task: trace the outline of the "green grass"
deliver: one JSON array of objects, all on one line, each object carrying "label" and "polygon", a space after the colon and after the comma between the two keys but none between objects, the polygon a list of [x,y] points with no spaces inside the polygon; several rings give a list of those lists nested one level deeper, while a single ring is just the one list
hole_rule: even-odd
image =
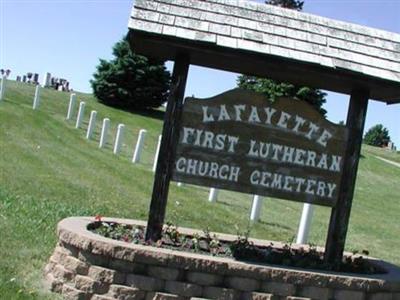
[{"label": "green grass", "polygon": [[[74,129],[74,121],[65,121],[69,94],[47,90],[43,91],[39,111],[32,111],[33,86],[8,81],[5,99],[0,104],[0,226],[1,230],[0,245],[0,299],[55,299],[55,295],[48,295],[41,286],[42,270],[56,243],[55,229],[58,221],[69,216],[101,214],[105,216],[134,218],[146,220],[154,175],[151,171],[153,157],[158,136],[161,131],[162,122],[159,118],[122,112],[99,104],[91,95],[78,94],[78,99],[87,102],[84,129]],[[374,157],[376,150],[379,155],[381,150],[369,148],[364,149],[360,167],[347,242],[347,249],[368,249],[372,255],[400,265],[400,248],[398,216],[400,212],[400,168],[386,164]],[[247,228],[252,196],[225,191],[221,192],[217,203],[207,203],[208,189],[185,185],[181,188],[171,183],[167,213],[167,219],[181,226],[203,229],[208,226],[211,230],[235,234],[237,225],[243,232]],[[271,240],[290,241],[296,233],[302,207],[299,203],[273,199],[264,199],[261,221],[252,227],[251,236]],[[310,242],[324,246],[330,212],[329,208],[317,207],[310,237]],[[148,129],[142,163],[134,166],[131,162],[134,144],[140,128]],[[104,150],[97,149],[101,120],[104,116],[110,118],[112,123],[108,145]],[[124,145],[120,156],[112,154],[113,137],[118,123],[126,124]],[[87,121],[92,108],[98,111],[98,121],[94,140],[85,140]]]},{"label": "green grass", "polygon": [[400,163],[400,152],[395,151],[391,151],[377,147],[370,146],[368,145],[364,145],[364,149],[365,153],[367,153],[371,155],[379,156],[386,159],[399,163]]}]

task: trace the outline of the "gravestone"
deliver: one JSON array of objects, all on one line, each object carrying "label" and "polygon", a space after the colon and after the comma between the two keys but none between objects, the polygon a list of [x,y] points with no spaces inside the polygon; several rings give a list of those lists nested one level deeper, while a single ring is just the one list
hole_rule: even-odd
[{"label": "gravestone", "polygon": [[75,127],[76,128],[80,128],[82,126],[83,120],[85,109],[85,102],[80,102],[78,111],[77,116]]},{"label": "gravestone", "polygon": [[117,127],[117,131],[115,140],[113,152],[114,154],[118,154],[120,153],[123,142],[124,133],[125,125],[123,124],[119,124]]},{"label": "gravestone", "polygon": [[91,111],[89,122],[89,124],[87,130],[86,138],[89,139],[91,139],[95,128],[97,113],[97,111]]},{"label": "gravestone", "polygon": [[101,134],[99,144],[99,148],[102,148],[106,146],[108,137],[108,132],[110,125],[110,119],[106,118],[103,119]]},{"label": "gravestone", "polygon": [[36,110],[39,108],[40,102],[40,85],[36,85],[33,104],[33,109]]},{"label": "gravestone", "polygon": [[155,154],[153,164],[152,171],[155,172],[156,170],[159,154],[161,143],[162,136],[160,135],[159,134],[157,145]]},{"label": "gravestone", "polygon": [[70,97],[70,99],[67,113],[66,120],[70,120],[72,117],[74,111],[76,100],[76,94],[71,94]]},{"label": "gravestone", "polygon": [[5,93],[6,85],[6,76],[4,75],[2,75],[0,79],[1,80],[0,83],[0,101],[2,101],[4,97]]},{"label": "gravestone", "polygon": [[252,205],[251,209],[250,220],[254,222],[259,220],[260,218],[261,211],[262,205],[262,200],[260,196],[256,195],[254,195],[253,198]]},{"label": "gravestone", "polygon": [[21,82],[21,76],[17,76],[16,79],[17,82]]},{"label": "gravestone", "polygon": [[51,73],[47,72],[46,72],[43,78],[43,82],[42,83],[43,87],[46,87],[50,86],[51,82]]},{"label": "gravestone", "polygon": [[143,129],[142,128],[139,132],[138,139],[135,148],[132,160],[133,163],[139,163],[141,158],[141,154],[143,150],[145,137],[146,137],[147,131]]},{"label": "gravestone", "polygon": [[38,73],[34,73],[33,76],[33,83],[38,84],[39,82],[39,74]]}]

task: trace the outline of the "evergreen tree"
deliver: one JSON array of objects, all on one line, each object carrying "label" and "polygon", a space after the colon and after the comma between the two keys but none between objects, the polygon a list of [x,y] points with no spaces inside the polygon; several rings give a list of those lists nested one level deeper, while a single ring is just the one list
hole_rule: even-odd
[{"label": "evergreen tree", "polygon": [[267,4],[283,7],[300,11],[303,9],[304,1],[292,0],[268,0],[264,2]]},{"label": "evergreen tree", "polygon": [[136,54],[131,51],[129,44],[125,38],[114,45],[113,50],[114,59],[109,61],[101,59],[94,76],[93,74],[94,79],[90,81],[94,94],[100,102],[110,106],[127,110],[134,110],[152,108],[156,108],[166,102],[167,98],[170,81],[170,74],[166,69],[163,63]]},{"label": "evergreen tree", "polygon": [[[316,109],[324,116],[326,116],[326,110],[322,108],[323,105],[326,101],[326,94],[320,90],[313,88],[299,86],[288,83],[275,81],[275,80],[264,78],[260,78],[253,76],[242,75],[238,77],[237,82],[238,87],[245,89],[256,91],[265,95],[272,101],[279,97],[289,97],[301,100],[306,101]],[[283,7],[300,11],[303,7],[305,1],[291,0],[268,0],[264,3],[268,4]]]},{"label": "evergreen tree", "polygon": [[369,129],[366,133],[364,137],[364,143],[369,145],[381,147],[383,146],[387,146],[390,141],[390,138],[388,129],[382,126],[384,125],[381,124],[377,124]]}]

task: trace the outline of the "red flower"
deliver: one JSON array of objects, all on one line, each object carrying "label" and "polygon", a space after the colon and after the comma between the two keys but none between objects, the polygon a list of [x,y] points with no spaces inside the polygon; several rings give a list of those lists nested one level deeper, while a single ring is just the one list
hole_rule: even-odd
[{"label": "red flower", "polygon": [[96,215],[95,217],[95,221],[100,222],[102,221],[102,216],[100,215]]}]

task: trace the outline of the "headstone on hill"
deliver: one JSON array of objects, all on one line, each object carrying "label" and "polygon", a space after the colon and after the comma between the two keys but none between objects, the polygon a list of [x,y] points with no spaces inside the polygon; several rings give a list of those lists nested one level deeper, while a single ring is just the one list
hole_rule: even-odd
[{"label": "headstone on hill", "polygon": [[51,73],[47,72],[46,72],[43,78],[43,82],[42,83],[43,87],[49,87],[51,83]]},{"label": "headstone on hill", "polygon": [[[130,31],[128,37],[132,48],[136,53],[175,62],[162,136],[162,140],[153,189],[146,234],[146,239],[156,241],[160,238],[166,210],[170,180],[278,198],[332,207],[326,245],[325,259],[328,264],[338,264],[342,259],[349,222],[369,98],[389,104],[400,103],[400,64],[398,54],[400,35],[319,17],[250,1],[220,0],[186,1],[160,1],[142,0],[135,2],[129,25]],[[188,71],[191,64],[272,79],[301,86],[308,86],[351,95],[346,125],[342,126],[329,123],[311,107],[298,100],[282,98],[272,104],[263,95],[235,90],[207,100],[184,97]],[[229,21],[229,24],[221,24],[220,20]]]},{"label": "headstone on hill", "polygon": [[28,76],[24,75],[22,77],[22,82],[26,83],[27,79],[27,77]]},{"label": "headstone on hill", "polygon": [[143,150],[145,137],[147,132],[146,130],[142,129],[139,132],[138,138],[134,152],[132,160],[133,163],[139,163],[141,158],[141,154]]},{"label": "headstone on hill", "polygon": [[88,126],[86,137],[87,139],[91,139],[93,134],[96,122],[97,112],[98,111],[92,111],[90,115],[89,125]]},{"label": "headstone on hill", "polygon": [[17,82],[21,82],[21,76],[17,76],[16,79]]},{"label": "headstone on hill", "polygon": [[79,108],[78,112],[75,126],[76,128],[80,128],[82,124],[84,115],[85,107],[85,102],[80,102]]},{"label": "headstone on hill", "polygon": [[0,101],[2,101],[4,97],[5,93],[6,83],[6,78],[5,76],[1,76],[0,92]]},{"label": "headstone on hill", "polygon": [[[216,202],[218,199],[219,190],[215,188],[211,188],[209,192],[209,194],[208,201],[214,203],[212,202]],[[183,183],[181,181],[177,181],[181,184]]]},{"label": "headstone on hill", "polygon": [[312,204],[306,203],[303,205],[303,209],[301,217],[298,231],[296,241],[297,244],[306,244],[308,241],[309,234],[311,226],[312,219],[313,217],[314,207]]},{"label": "headstone on hill", "polygon": [[67,113],[66,120],[70,120],[72,118],[75,106],[76,100],[76,94],[71,94],[70,97],[70,99]]},{"label": "headstone on hill", "polygon": [[156,171],[157,163],[159,155],[161,143],[162,136],[160,135],[159,134],[157,145],[155,154],[154,158],[152,171],[154,172]]},{"label": "headstone on hill", "polygon": [[35,110],[39,108],[40,102],[40,85],[36,85],[33,104],[33,109]]},{"label": "headstone on hill", "polygon": [[38,73],[34,73],[33,78],[33,82],[34,84],[38,84],[39,82],[39,74]]},{"label": "headstone on hill", "polygon": [[5,71],[5,69],[1,69],[0,72],[0,76],[2,77],[6,77],[4,78],[8,79],[11,73],[11,70],[10,69],[6,69]]},{"label": "headstone on hill", "polygon": [[250,218],[251,221],[257,221],[261,218],[260,217],[262,206],[262,199],[260,196],[256,195],[254,195],[253,198],[251,211]]},{"label": "headstone on hill", "polygon": [[125,126],[124,124],[119,124],[117,128],[117,131],[114,146],[113,153],[118,155],[121,150],[122,145],[123,141],[124,132]]},{"label": "headstone on hill", "polygon": [[103,121],[101,135],[99,143],[99,148],[102,148],[106,146],[108,136],[108,132],[110,125],[110,119],[106,118],[104,118]]}]

